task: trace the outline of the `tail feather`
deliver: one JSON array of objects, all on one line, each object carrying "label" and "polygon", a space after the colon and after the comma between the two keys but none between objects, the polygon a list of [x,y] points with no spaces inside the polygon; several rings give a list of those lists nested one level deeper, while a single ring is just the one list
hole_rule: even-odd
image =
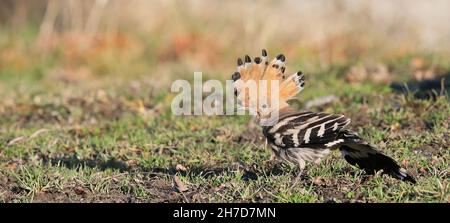
[{"label": "tail feather", "polygon": [[340,146],[340,150],[345,160],[352,165],[358,166],[363,169],[366,173],[370,174],[374,174],[378,171],[383,170],[383,173],[387,174],[393,177],[404,181],[408,181],[412,183],[416,183],[416,180],[397,164],[397,162],[391,158],[383,154],[376,150],[371,146],[365,143],[361,142],[354,142],[352,143],[347,143]]}]

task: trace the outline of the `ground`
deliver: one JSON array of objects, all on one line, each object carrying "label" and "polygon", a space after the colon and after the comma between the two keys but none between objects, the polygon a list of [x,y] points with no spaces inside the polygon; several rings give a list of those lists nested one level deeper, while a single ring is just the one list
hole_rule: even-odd
[{"label": "ground", "polygon": [[[311,107],[311,110],[345,114],[352,119],[351,128],[380,150],[394,158],[418,180],[417,186],[382,175],[368,176],[358,169],[347,164],[336,151],[318,165],[308,165],[299,182],[292,185],[298,169],[294,167],[270,161],[270,150],[265,144],[259,127],[253,124],[248,116],[219,116],[211,117],[197,116],[180,117],[171,115],[170,102],[174,95],[167,90],[153,88],[155,79],[141,76],[94,87],[87,87],[61,80],[48,79],[34,75],[25,75],[19,78],[6,78],[3,73],[3,92],[10,90],[15,94],[6,94],[0,103],[0,201],[5,202],[449,202],[450,116],[450,105],[447,92],[436,90],[432,93],[419,95],[420,90],[404,92],[385,82],[375,83],[369,79],[355,82],[348,81],[350,67],[345,64],[307,72],[307,87],[292,104],[299,109],[305,109],[305,102],[320,96],[333,95],[337,98],[330,103]],[[399,74],[395,81],[403,81],[409,75],[398,61],[391,61],[390,70]],[[102,76],[103,83],[112,78]],[[220,78],[223,82],[228,75],[223,74]],[[294,66],[295,61],[289,61],[288,65]]]}]

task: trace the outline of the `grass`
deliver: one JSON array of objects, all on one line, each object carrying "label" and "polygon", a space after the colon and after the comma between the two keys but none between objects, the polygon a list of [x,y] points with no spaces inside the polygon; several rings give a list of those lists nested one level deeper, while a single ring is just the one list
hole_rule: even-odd
[{"label": "grass", "polygon": [[[448,172],[449,148],[449,121],[450,107],[447,97],[443,96],[434,101],[409,98],[388,93],[366,93],[364,87],[349,93],[353,89],[342,91],[341,102],[321,108],[326,111],[343,113],[356,120],[351,126],[370,142],[376,145],[384,141],[382,150],[400,162],[418,178],[418,185],[412,185],[383,176],[368,177],[359,170],[349,166],[336,153],[326,159],[319,165],[309,165],[299,185],[291,187],[296,172],[295,168],[282,165],[272,166],[268,163],[270,152],[265,146],[258,128],[248,124],[248,117],[173,117],[164,99],[160,102],[164,108],[150,118],[122,104],[134,100],[147,100],[158,104],[154,98],[126,94],[127,101],[118,102],[117,98],[107,98],[103,103],[98,97],[83,105],[52,101],[36,103],[31,100],[12,105],[11,110],[4,111],[1,118],[2,132],[0,139],[0,172],[1,178],[0,191],[2,202],[58,201],[179,202],[294,202],[449,202]],[[172,182],[173,176],[178,176],[189,188],[188,192],[178,193]],[[178,171],[174,168],[179,163],[188,171]],[[396,102],[401,106],[398,110],[392,107]],[[335,84],[334,92],[339,93],[339,85]],[[396,124],[400,125],[398,129],[390,128]],[[327,87],[327,94],[334,91]],[[425,109],[427,114],[419,113]],[[23,139],[12,143],[14,139]],[[367,112],[361,113],[363,107]]]},{"label": "grass", "polygon": [[[60,47],[46,54],[29,51],[30,46],[12,47],[10,43],[3,43],[1,48],[13,52],[0,59],[0,202],[450,202],[449,172],[450,146],[450,107],[447,84],[443,94],[436,88],[434,97],[418,98],[414,91],[405,94],[397,91],[386,82],[378,83],[368,80],[349,82],[345,75],[356,62],[336,63],[326,67],[309,65],[307,71],[307,87],[293,104],[302,110],[306,101],[325,95],[336,95],[337,101],[310,109],[317,111],[345,114],[352,119],[351,128],[385,153],[393,157],[417,179],[417,186],[382,175],[368,176],[358,169],[348,165],[336,151],[317,165],[308,165],[299,183],[292,185],[297,172],[295,167],[268,161],[271,154],[262,137],[261,130],[251,122],[250,117],[230,116],[200,117],[196,116],[180,117],[171,115],[170,104],[174,95],[169,92],[170,82],[180,78],[191,80],[192,68],[178,59],[164,60],[155,59],[155,44],[143,45],[144,49],[124,56],[114,45],[106,51],[92,52],[92,60],[86,55],[66,55]],[[411,78],[409,60],[416,57],[434,61],[434,65],[449,73],[449,65],[437,55],[425,53],[386,60],[392,77],[389,81],[407,81]],[[228,52],[223,60],[231,61],[228,69],[208,67],[208,78],[227,80],[234,58],[227,58],[239,52]],[[305,64],[318,58],[306,58],[288,60],[288,71],[297,64]],[[182,192],[173,178],[178,178],[188,189]],[[86,77],[78,67],[88,67]]]}]

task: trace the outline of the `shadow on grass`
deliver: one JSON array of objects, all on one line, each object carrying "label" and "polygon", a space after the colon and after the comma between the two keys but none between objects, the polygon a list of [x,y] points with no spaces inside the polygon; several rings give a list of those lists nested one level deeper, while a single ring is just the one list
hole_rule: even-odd
[{"label": "shadow on grass", "polygon": [[75,155],[68,156],[54,158],[50,157],[42,157],[44,164],[59,165],[71,169],[77,169],[83,167],[97,168],[103,171],[109,169],[119,170],[121,172],[129,171],[130,169],[126,163],[122,161],[112,158],[107,160],[97,159],[80,159]]},{"label": "shadow on grass", "polygon": [[407,95],[412,94],[414,98],[423,99],[436,99],[437,96],[445,94],[450,95],[450,73],[436,77],[433,79],[428,79],[419,81],[411,80],[405,83],[403,82],[395,82],[390,85],[394,92]]},{"label": "shadow on grass", "polygon": [[257,180],[263,169],[271,175],[282,175],[286,173],[282,169],[281,165],[265,166],[257,167],[247,166],[240,164],[235,164],[231,166],[223,167],[215,167],[204,165],[191,167],[186,171],[180,171],[173,167],[154,167],[150,168],[141,166],[130,167],[126,162],[113,158],[106,160],[102,160],[101,158],[79,159],[75,154],[56,158],[50,157],[42,157],[43,163],[46,164],[57,165],[71,169],[78,169],[83,167],[96,168],[103,171],[108,169],[117,170],[121,172],[139,172],[148,174],[151,176],[162,176],[160,175],[172,176],[178,173],[184,176],[198,177],[205,178],[205,179],[222,175],[234,175],[238,170],[243,172],[241,179],[245,181]]},{"label": "shadow on grass", "polygon": [[237,168],[233,167],[221,167],[201,166],[191,167],[188,171],[181,171],[175,170],[177,169],[173,167],[167,168],[156,167],[149,169],[142,169],[143,172],[147,172],[151,175],[162,175],[160,174],[169,175],[175,175],[177,172],[184,176],[196,177],[200,177],[206,179],[222,175],[234,174],[240,169],[244,172],[241,178],[243,181],[257,180],[258,176],[257,172],[240,167]]}]

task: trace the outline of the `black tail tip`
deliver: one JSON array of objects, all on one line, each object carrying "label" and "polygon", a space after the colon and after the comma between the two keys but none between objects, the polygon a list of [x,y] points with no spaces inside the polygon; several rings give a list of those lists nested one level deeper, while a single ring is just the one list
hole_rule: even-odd
[{"label": "black tail tip", "polygon": [[410,175],[408,174],[406,174],[401,177],[399,178],[403,181],[410,182],[410,183],[415,184],[417,183],[416,179]]},{"label": "black tail tip", "polygon": [[400,167],[399,167],[394,170],[388,171],[387,173],[393,177],[400,180],[412,183],[412,184],[416,184],[417,182],[415,178],[406,172],[406,170]]}]

